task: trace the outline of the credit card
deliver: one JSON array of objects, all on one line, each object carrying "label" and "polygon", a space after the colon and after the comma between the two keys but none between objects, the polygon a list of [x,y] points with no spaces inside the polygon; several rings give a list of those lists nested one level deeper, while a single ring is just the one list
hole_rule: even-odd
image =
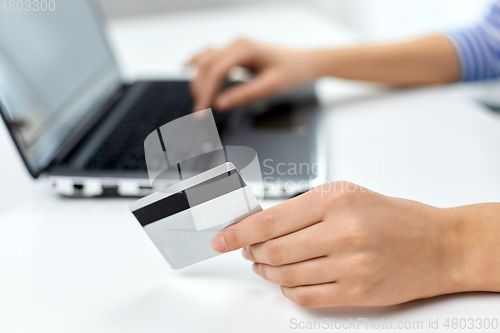
[{"label": "credit card", "polygon": [[217,255],[210,247],[211,240],[222,230],[228,226],[241,221],[247,217],[262,210],[261,206],[233,164],[227,162],[169,187],[163,192],[156,192],[131,204],[130,209],[154,243],[174,269],[178,269]]}]

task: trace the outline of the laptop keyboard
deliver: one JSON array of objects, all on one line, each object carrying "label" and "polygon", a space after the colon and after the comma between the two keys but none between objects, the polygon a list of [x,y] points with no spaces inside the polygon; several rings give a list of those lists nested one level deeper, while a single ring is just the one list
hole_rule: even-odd
[{"label": "laptop keyboard", "polygon": [[192,109],[192,101],[188,82],[181,82],[154,82],[141,97],[137,99],[128,112],[95,152],[85,165],[85,169],[90,170],[147,170],[144,154],[144,140],[154,130],[168,122],[188,114]]}]

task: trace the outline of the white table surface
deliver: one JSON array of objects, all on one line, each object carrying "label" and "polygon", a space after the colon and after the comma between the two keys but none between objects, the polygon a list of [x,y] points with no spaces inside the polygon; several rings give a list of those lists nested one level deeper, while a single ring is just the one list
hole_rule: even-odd
[{"label": "white table surface", "polygon": [[[42,185],[30,178],[5,129],[0,126],[1,172],[0,177],[0,332],[279,332],[294,331],[289,324],[293,317],[300,321],[330,319],[337,320],[384,320],[395,325],[422,321],[425,329],[408,331],[426,331],[429,319],[439,319],[441,326],[446,318],[500,318],[500,294],[476,293],[439,297],[386,308],[350,308],[302,309],[282,296],[279,287],[263,280],[252,272],[251,265],[237,253],[226,254],[179,271],[172,270],[128,210],[129,199],[66,199],[49,194]],[[488,201],[500,201],[500,117],[484,110],[465,96],[469,88],[460,85],[380,94],[377,89],[361,85],[329,81],[321,85],[321,96],[325,106],[325,118],[331,130],[325,139],[329,142],[331,162],[336,164],[333,178],[352,180],[385,194],[401,196],[440,206],[447,206]],[[242,35],[291,46],[306,47],[351,44],[357,37],[310,8],[293,5],[286,8],[270,5],[255,6],[115,21],[111,26],[110,35],[125,78],[160,77],[180,73],[185,57],[208,45],[219,45]],[[264,206],[269,207],[277,202],[265,202]]]}]

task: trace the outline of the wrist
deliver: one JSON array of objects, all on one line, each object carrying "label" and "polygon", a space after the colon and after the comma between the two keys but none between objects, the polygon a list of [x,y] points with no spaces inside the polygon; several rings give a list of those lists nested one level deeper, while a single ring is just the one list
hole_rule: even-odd
[{"label": "wrist", "polygon": [[500,204],[480,204],[447,209],[449,219],[448,219],[453,231],[448,237],[453,251],[453,269],[451,273],[451,279],[455,284],[459,292],[478,291],[493,291],[500,292]]},{"label": "wrist", "polygon": [[333,60],[330,54],[331,54],[332,50],[313,50],[311,51],[307,51],[308,55],[307,54],[308,62],[307,60],[309,70],[312,79],[315,79],[326,76],[331,76],[327,69],[328,65],[332,65],[331,63]]}]

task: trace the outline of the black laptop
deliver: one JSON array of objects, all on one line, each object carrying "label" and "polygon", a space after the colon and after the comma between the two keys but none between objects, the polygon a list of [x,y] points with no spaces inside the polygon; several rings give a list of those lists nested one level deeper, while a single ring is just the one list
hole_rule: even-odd
[{"label": "black laptop", "polygon": [[[191,112],[193,106],[188,80],[141,81],[126,85],[122,80],[103,32],[103,18],[94,2],[86,0],[59,1],[55,10],[0,12],[0,112],[31,175],[36,178],[42,176],[56,193],[69,196],[97,196],[106,195],[141,196],[152,192],[147,173],[143,143],[148,134],[168,122]],[[213,112],[224,145],[243,145],[252,147],[258,152],[261,163],[266,162],[268,168],[281,163],[317,163],[319,154],[317,119],[317,106],[309,101],[302,103],[278,99],[257,111],[253,106],[226,113]],[[323,181],[323,174],[274,175],[267,178],[266,188],[268,197],[281,197],[293,195]],[[299,185],[285,188],[283,184],[288,181]]]}]

